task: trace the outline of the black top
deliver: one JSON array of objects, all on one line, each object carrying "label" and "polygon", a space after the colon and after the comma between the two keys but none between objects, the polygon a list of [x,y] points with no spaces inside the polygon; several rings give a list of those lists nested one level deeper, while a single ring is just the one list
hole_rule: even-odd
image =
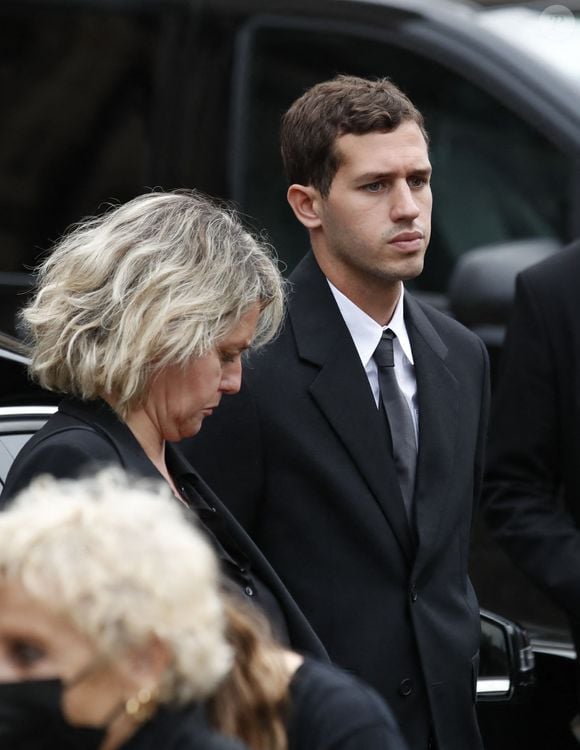
[{"label": "black top", "polygon": [[245,745],[239,741],[222,735],[207,728],[200,712],[194,713],[190,707],[181,711],[160,710],[151,721],[141,727],[138,732],[119,750],[247,750]]},{"label": "black top", "polygon": [[[0,509],[36,476],[45,473],[58,477],[74,478],[107,465],[120,466],[132,475],[164,481],[129,428],[103,400],[86,402],[73,399],[66,399],[59,404],[59,409],[19,452],[9,472],[0,501]],[[181,495],[200,518],[222,562],[222,568],[235,589],[245,597],[260,604],[272,622],[280,637],[298,651],[304,651],[324,660],[328,659],[325,650],[275,572],[248,535],[175,446],[166,444],[166,459],[168,468]]]},{"label": "black top", "polygon": [[291,701],[288,723],[288,750],[405,750],[407,746],[402,737],[394,717],[384,702],[374,690],[341,670],[307,658],[295,674],[290,686]]}]

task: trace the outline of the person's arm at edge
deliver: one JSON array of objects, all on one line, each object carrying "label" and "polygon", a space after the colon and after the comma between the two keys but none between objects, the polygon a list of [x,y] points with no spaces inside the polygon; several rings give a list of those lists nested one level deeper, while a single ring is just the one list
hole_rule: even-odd
[{"label": "person's arm at edge", "polygon": [[556,375],[548,325],[541,305],[525,275],[518,277],[515,305],[506,340],[499,383],[494,399],[483,500],[485,518],[494,536],[518,566],[541,588],[576,619],[580,619],[580,535],[570,514],[559,506],[558,499],[560,476],[558,457],[561,449],[558,428],[558,404],[556,394]]}]

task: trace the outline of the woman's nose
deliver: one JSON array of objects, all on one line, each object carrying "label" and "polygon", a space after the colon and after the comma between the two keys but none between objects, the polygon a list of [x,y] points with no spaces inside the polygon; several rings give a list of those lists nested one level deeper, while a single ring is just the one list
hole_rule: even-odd
[{"label": "woman's nose", "polygon": [[223,393],[230,394],[234,394],[239,392],[241,386],[242,372],[242,366],[241,357],[237,357],[235,361],[226,365],[223,370],[221,385],[220,389]]}]

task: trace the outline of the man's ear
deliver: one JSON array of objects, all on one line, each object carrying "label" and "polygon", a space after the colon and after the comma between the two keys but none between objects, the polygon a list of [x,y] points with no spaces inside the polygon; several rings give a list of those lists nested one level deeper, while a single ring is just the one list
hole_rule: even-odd
[{"label": "man's ear", "polygon": [[321,225],[320,210],[322,200],[320,194],[317,189],[311,186],[306,186],[298,184],[292,184],[289,188],[287,194],[287,199],[298,220],[309,230],[315,229]]}]

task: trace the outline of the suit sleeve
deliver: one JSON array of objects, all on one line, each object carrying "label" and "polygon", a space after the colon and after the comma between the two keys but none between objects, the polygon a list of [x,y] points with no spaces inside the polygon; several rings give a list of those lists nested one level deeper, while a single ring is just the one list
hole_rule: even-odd
[{"label": "suit sleeve", "polygon": [[78,429],[68,429],[39,440],[32,438],[29,444],[25,445],[16,458],[8,474],[4,488],[0,497],[0,509],[4,508],[12,498],[38,476],[47,474],[57,478],[76,478],[108,465],[119,465],[120,461],[117,451],[102,437],[91,430],[80,428]]},{"label": "suit sleeve", "polygon": [[546,310],[525,274],[518,279],[514,311],[506,340],[503,363],[493,409],[483,501],[486,520],[494,535],[516,564],[541,588],[575,620],[580,620],[580,535],[571,516],[560,504],[559,491],[562,479],[559,458],[562,452],[558,392],[558,376],[550,333],[557,323],[549,320]]}]

